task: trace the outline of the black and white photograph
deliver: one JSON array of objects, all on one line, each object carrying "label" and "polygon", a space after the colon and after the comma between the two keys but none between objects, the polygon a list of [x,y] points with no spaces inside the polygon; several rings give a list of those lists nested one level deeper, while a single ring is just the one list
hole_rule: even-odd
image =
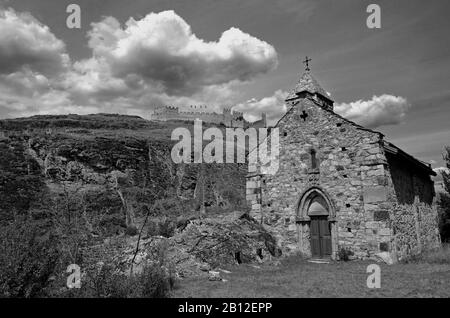
[{"label": "black and white photograph", "polygon": [[354,298],[450,298],[450,3],[446,0],[272,0],[0,0],[0,298],[81,299],[153,298],[147,304],[165,299],[167,312],[205,316],[240,313],[277,314],[282,306],[276,302],[288,298],[290,307],[307,306],[307,299]]}]

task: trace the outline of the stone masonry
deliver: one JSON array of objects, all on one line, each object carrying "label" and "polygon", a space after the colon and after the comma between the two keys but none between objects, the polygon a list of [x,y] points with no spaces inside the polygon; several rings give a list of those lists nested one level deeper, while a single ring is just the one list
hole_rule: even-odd
[{"label": "stone masonry", "polygon": [[285,255],[300,253],[308,258],[312,256],[311,224],[316,212],[328,222],[331,239],[325,237],[319,244],[331,242],[330,257],[337,260],[341,249],[353,251],[353,257],[363,259],[370,258],[381,252],[387,252],[394,261],[425,249],[439,246],[439,239],[436,209],[433,205],[434,190],[430,175],[434,174],[430,166],[412,157],[385,140],[383,134],[357,125],[333,112],[333,101],[307,70],[287,99],[288,111],[277,124],[280,136],[279,169],[275,175],[263,175],[259,166],[250,167],[247,179],[247,199],[251,206],[251,215],[274,234]]}]

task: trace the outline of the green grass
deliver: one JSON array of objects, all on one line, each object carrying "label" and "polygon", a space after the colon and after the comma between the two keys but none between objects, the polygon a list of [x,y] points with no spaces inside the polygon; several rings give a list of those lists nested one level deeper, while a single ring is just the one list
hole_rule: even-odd
[{"label": "green grass", "polygon": [[417,255],[405,260],[404,263],[417,263],[440,264],[446,264],[450,266],[450,244],[444,244],[442,248],[437,250],[435,250],[427,251],[421,254]]},{"label": "green grass", "polygon": [[444,264],[414,263],[389,265],[379,264],[381,268],[381,289],[368,289],[366,282],[369,274],[366,272],[367,266],[374,262],[366,261],[338,262],[327,264],[318,264],[310,263],[297,257],[284,259],[279,266],[261,265],[259,269],[248,265],[241,265],[228,268],[223,268],[233,272],[229,274],[221,273],[226,282],[215,282],[202,278],[193,278],[180,281],[172,297],[249,297],[253,298],[274,297],[429,297],[450,297],[450,264]]}]

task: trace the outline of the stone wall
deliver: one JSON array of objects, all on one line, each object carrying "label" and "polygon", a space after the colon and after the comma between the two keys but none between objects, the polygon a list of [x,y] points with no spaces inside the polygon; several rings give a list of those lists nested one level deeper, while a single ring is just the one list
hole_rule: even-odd
[{"label": "stone wall", "polygon": [[[258,166],[251,166],[247,178],[247,198],[252,208],[251,215],[269,229],[277,239],[285,255],[300,253],[310,257],[309,219],[301,207],[302,198],[312,190],[322,194],[329,200],[333,251],[332,257],[336,259],[339,249],[344,248],[353,251],[355,258],[369,258],[380,252],[392,252],[394,248],[394,236],[391,220],[392,207],[398,203],[395,184],[398,180],[395,171],[392,177],[384,148],[381,134],[361,127],[321,107],[313,99],[305,98],[298,101],[279,122],[280,138],[279,171],[274,175],[262,175]],[[433,224],[425,223],[427,228],[433,228]],[[313,165],[314,157],[317,162]]]},{"label": "stone wall", "polygon": [[392,225],[394,235],[393,242],[393,252],[398,260],[404,259],[410,255],[414,255],[426,250],[437,248],[440,246],[440,240],[438,228],[438,216],[436,206],[423,203],[416,197],[414,204],[398,204],[394,205],[391,213]]},{"label": "stone wall", "polygon": [[[336,253],[341,246],[352,249],[357,257],[367,257],[379,251],[379,242],[389,241],[390,232],[385,221],[380,219],[374,220],[373,209],[378,209],[379,201],[386,198],[382,194],[386,182],[384,170],[385,159],[379,141],[379,134],[361,129],[331,112],[323,109],[308,99],[303,99],[299,104],[295,105],[279,123],[280,133],[280,166],[277,174],[264,176],[250,175],[247,182],[247,197],[251,203],[253,216],[272,229],[286,254],[301,252],[307,255],[310,253],[309,244],[309,225],[297,222],[299,200],[305,192],[314,187],[321,189],[330,199],[336,214],[334,225],[335,236],[334,247]],[[318,163],[318,169],[311,169],[311,150],[314,150]],[[299,246],[299,236],[302,232],[303,246]],[[261,183],[261,190],[256,186]]]},{"label": "stone wall", "polygon": [[396,197],[398,202],[402,204],[412,204],[417,196],[421,202],[431,204],[435,195],[434,190],[433,183],[429,175],[421,171],[404,161],[400,161],[397,157],[387,153],[386,156],[391,174]]},{"label": "stone wall", "polygon": [[243,117],[243,113],[239,112],[232,112],[228,109],[224,109],[223,113],[219,114],[214,112],[196,111],[180,111],[178,107],[160,107],[154,110],[154,114],[150,117],[155,120],[159,120],[163,121],[170,120],[187,120],[192,121],[196,119],[200,119],[204,122],[211,123],[218,125],[222,124],[228,127],[234,127],[243,128],[248,126],[249,124]]}]

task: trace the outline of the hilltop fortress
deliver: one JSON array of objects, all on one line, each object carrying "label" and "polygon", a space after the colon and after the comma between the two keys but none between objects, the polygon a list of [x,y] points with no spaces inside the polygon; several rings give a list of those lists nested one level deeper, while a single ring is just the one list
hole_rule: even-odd
[{"label": "hilltop fortress", "polygon": [[194,121],[195,119],[199,119],[205,122],[219,125],[222,124],[228,127],[243,128],[253,127],[258,128],[267,127],[266,114],[262,112],[262,117],[260,120],[253,122],[249,122],[244,119],[242,112],[233,111],[229,108],[224,108],[222,114],[206,111],[207,107],[203,105],[195,106],[190,105],[190,111],[180,111],[179,107],[163,106],[156,108],[151,116],[151,120],[157,120],[162,121],[173,120]]}]

